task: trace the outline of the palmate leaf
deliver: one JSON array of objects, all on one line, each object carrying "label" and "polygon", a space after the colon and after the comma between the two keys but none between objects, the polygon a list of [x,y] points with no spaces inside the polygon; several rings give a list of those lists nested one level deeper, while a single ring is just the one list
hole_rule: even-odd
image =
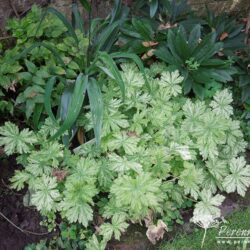
[{"label": "palmate leaf", "polygon": [[121,157],[116,154],[113,154],[109,155],[110,165],[111,169],[119,173],[123,173],[122,174],[130,170],[133,170],[138,173],[142,172],[142,168],[141,164],[137,163],[138,162],[131,161],[127,159],[125,158],[127,157]]},{"label": "palmate leaf", "polygon": [[61,201],[60,206],[62,213],[71,223],[76,222],[80,223],[87,228],[88,222],[93,219],[93,211],[90,205],[93,203],[92,199],[97,193],[96,187],[93,182],[91,183],[87,183],[82,180],[78,180],[70,178],[66,181],[65,185],[65,189],[63,193],[65,198]]},{"label": "palmate leaf", "polygon": [[212,194],[210,190],[203,190],[200,194],[201,201],[196,204],[195,206],[194,213],[193,213],[195,218],[196,217],[207,215],[210,215],[216,218],[221,216],[220,208],[218,208],[222,203],[224,201],[225,197],[219,194],[212,196]]},{"label": "palmate leaf", "polygon": [[216,93],[213,99],[215,99],[210,103],[210,107],[212,107],[214,112],[218,115],[220,115],[228,118],[229,117],[233,114],[233,108],[231,105],[232,101],[233,103],[232,94],[227,89],[223,89],[225,90]]},{"label": "palmate leaf", "polygon": [[150,85],[146,76],[145,70],[142,62],[138,56],[134,54],[130,53],[120,52],[115,52],[117,53],[113,53],[112,52],[111,57],[115,59],[116,58],[124,58],[132,60],[138,67],[143,76],[144,79],[147,87],[150,93],[151,91]]},{"label": "palmate leaf", "polygon": [[121,176],[116,179],[111,187],[111,195],[115,197],[116,207],[126,208],[127,207],[132,214],[131,215],[137,220],[142,218],[146,216],[150,208],[156,211],[160,211],[161,203],[163,199],[163,195],[160,188],[161,184],[161,180],[153,177],[148,173],[142,173],[134,177],[126,175]]},{"label": "palmate leaf", "polygon": [[60,194],[58,189],[57,188],[57,182],[55,177],[49,177],[44,175],[39,179],[36,180],[35,191],[33,195],[32,193],[31,199],[31,203],[35,205],[36,206],[38,210],[47,211],[57,210],[56,209],[56,203],[60,198]]},{"label": "palmate leaf", "polygon": [[4,150],[7,155],[11,155],[15,153],[23,154],[26,153],[30,152],[33,147],[33,146],[37,141],[37,139],[34,133],[28,129],[24,129],[21,131],[19,131],[19,128],[14,124],[10,122],[5,122],[4,126],[0,127],[0,146],[4,146]]},{"label": "palmate leaf", "polygon": [[171,96],[175,96],[179,95],[182,91],[182,86],[181,88],[180,83],[185,79],[181,76],[177,70],[173,72],[163,72],[159,84],[165,87],[169,92]]},{"label": "palmate leaf", "polygon": [[97,235],[93,235],[86,244],[86,250],[105,250],[106,246],[106,242],[104,241],[99,242],[96,236]]},{"label": "palmate leaf", "polygon": [[247,189],[250,185],[250,165],[246,165],[246,161],[245,161],[244,157],[239,157],[231,160],[229,164],[230,164],[230,170],[231,174],[227,176],[226,177],[223,182],[223,186],[228,193],[236,191],[242,196],[246,196],[245,195]]},{"label": "palmate leaf", "polygon": [[112,218],[112,223],[105,223],[101,225],[100,230],[100,235],[102,235],[106,241],[108,241],[112,239],[113,234],[116,240],[120,240],[120,237],[123,232],[128,228],[129,224],[127,223],[126,222],[126,214],[115,214]]},{"label": "palmate leaf", "polygon": [[120,149],[122,148],[125,152],[126,154],[131,155],[135,154],[137,151],[137,145],[140,139],[134,136],[129,136],[126,132],[122,131],[123,132],[118,132],[114,134],[114,138],[109,142],[108,146],[111,150]]},{"label": "palmate leaf", "polygon": [[195,165],[190,163],[185,162],[184,165],[185,169],[182,172],[178,183],[179,185],[184,187],[184,190],[185,194],[189,194],[195,199],[199,198],[198,197],[200,186],[203,181],[203,177],[204,177],[203,173],[201,169],[195,168]]}]

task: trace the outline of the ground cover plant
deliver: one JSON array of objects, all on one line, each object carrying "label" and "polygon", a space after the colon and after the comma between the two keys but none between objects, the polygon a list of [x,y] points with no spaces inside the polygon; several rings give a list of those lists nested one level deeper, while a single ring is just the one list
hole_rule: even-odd
[{"label": "ground cover plant", "polygon": [[[25,190],[24,205],[35,207],[42,215],[42,223],[50,231],[59,231],[60,235],[55,240],[41,242],[38,246],[30,246],[26,249],[46,248],[51,249],[105,249],[107,243],[113,239],[119,240],[130,224],[140,223],[147,227],[147,236],[154,245],[166,232],[171,230],[174,223],[182,223],[181,211],[192,207],[194,220],[206,214],[214,218],[220,217],[220,207],[227,193],[235,192],[243,197],[250,184],[250,167],[243,156],[249,142],[243,138],[249,127],[239,119],[239,110],[234,110],[235,97],[242,93],[241,103],[247,108],[249,96],[244,93],[249,84],[245,56],[239,57],[234,53],[237,48],[241,48],[242,32],[232,29],[232,20],[222,24],[219,17],[210,16],[192,26],[193,15],[186,26],[189,16],[172,2],[166,8],[174,13],[158,6],[153,8],[152,4],[159,1],[151,1],[149,14],[156,19],[149,23],[147,18],[131,17],[127,8],[123,9],[120,1],[115,1],[114,9],[106,19],[91,19],[91,7],[87,1],[81,1],[84,7],[90,14],[90,26],[86,29],[75,2],[72,7],[73,19],[72,24],[59,12],[51,7],[44,12],[35,6],[22,21],[12,20],[7,26],[16,39],[16,46],[3,52],[0,59],[5,64],[0,70],[1,101],[0,109],[9,119],[0,126],[0,145],[7,156],[14,156],[22,167],[10,180],[12,188],[18,191]],[[154,29],[160,23],[156,11],[165,12],[170,25],[161,30]],[[229,36],[221,39],[221,32],[225,29]],[[239,86],[233,86],[228,83],[234,79]],[[180,6],[185,5],[183,0]]]},{"label": "ground cover plant", "polygon": [[[157,65],[152,65],[147,74],[153,94],[148,92],[142,73],[132,64],[123,64],[121,74],[127,86],[126,99],[122,103],[122,95],[114,80],[110,80],[104,85],[103,94],[105,106],[103,123],[102,144],[97,149],[93,139],[75,149],[73,154],[57,141],[49,141],[56,131],[49,117],[37,133],[25,129],[20,131],[14,123],[7,122],[0,128],[1,142],[7,155],[19,154],[18,161],[25,169],[16,172],[12,180],[12,187],[20,191],[28,183],[30,201],[41,213],[49,218],[48,222],[52,228],[57,214],[70,223],[78,223],[90,230],[94,214],[99,214],[105,222],[98,226],[97,234],[101,239],[98,244],[95,234],[86,245],[87,249],[93,249],[93,244],[103,248],[113,235],[117,240],[128,226],[129,221],[134,223],[145,220],[151,212],[150,223],[152,224],[160,218],[164,224],[171,226],[172,221],[180,218],[180,214],[171,212],[174,207],[181,208],[187,207],[189,198],[195,202],[194,215],[209,213],[216,217],[220,216],[219,206],[225,198],[216,191],[237,192],[242,196],[250,184],[249,167],[241,155],[247,146],[239,127],[239,121],[233,119],[232,94],[226,89],[217,93],[213,100],[207,102],[193,101],[180,95],[183,78],[178,71],[155,72]],[[84,119],[78,119],[87,131],[94,128],[89,108]]]}]

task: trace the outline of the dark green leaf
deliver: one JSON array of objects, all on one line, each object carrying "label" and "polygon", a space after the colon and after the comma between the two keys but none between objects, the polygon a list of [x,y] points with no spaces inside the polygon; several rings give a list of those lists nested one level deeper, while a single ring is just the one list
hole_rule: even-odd
[{"label": "dark green leaf", "polygon": [[80,74],[77,78],[75,84],[73,93],[70,101],[68,110],[67,115],[62,125],[56,133],[52,138],[53,139],[54,139],[62,135],[66,131],[71,129],[77,118],[81,110],[83,103],[87,86],[88,82],[88,76]]},{"label": "dark green leaf", "polygon": [[94,127],[94,132],[97,146],[98,145],[100,144],[101,137],[101,133],[103,117],[103,107],[102,94],[97,82],[96,81],[94,78],[90,78],[90,79],[87,85],[87,91],[89,99],[92,116]]},{"label": "dark green leaf", "polygon": [[158,8],[158,0],[151,0],[150,5],[150,16],[151,18],[154,17]]},{"label": "dark green leaf", "polygon": [[47,83],[45,88],[44,103],[45,109],[50,118],[55,122],[56,122],[56,119],[52,111],[51,99],[51,95],[54,87],[54,85],[56,81],[56,77],[54,76],[50,78]]}]

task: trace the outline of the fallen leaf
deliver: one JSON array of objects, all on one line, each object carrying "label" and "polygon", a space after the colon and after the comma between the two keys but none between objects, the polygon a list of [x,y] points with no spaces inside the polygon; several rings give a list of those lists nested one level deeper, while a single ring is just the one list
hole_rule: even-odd
[{"label": "fallen leaf", "polygon": [[150,41],[145,41],[141,43],[143,44],[142,45],[145,47],[151,47],[155,46],[159,44],[158,42]]},{"label": "fallen leaf", "polygon": [[156,241],[163,238],[165,231],[167,231],[167,226],[162,220],[158,220],[157,225],[151,225],[149,226],[147,231],[146,234],[148,238],[152,244],[156,244]]},{"label": "fallen leaf", "polygon": [[148,214],[144,219],[145,225],[147,228],[152,225],[153,225],[153,212],[151,209],[148,213]]},{"label": "fallen leaf", "polygon": [[143,55],[141,58],[143,60],[147,59],[153,56],[154,55],[153,51],[154,53],[155,49],[152,49],[150,50],[144,54]]},{"label": "fallen leaf", "polygon": [[226,38],[227,38],[229,34],[227,32],[223,32],[220,37],[220,41],[222,41]]},{"label": "fallen leaf", "polygon": [[178,24],[176,23],[172,25],[169,23],[162,23],[158,26],[158,30],[164,30],[172,28],[177,27]]},{"label": "fallen leaf", "polygon": [[58,169],[54,169],[52,173],[52,176],[56,177],[57,181],[63,181],[67,175],[67,171]]}]

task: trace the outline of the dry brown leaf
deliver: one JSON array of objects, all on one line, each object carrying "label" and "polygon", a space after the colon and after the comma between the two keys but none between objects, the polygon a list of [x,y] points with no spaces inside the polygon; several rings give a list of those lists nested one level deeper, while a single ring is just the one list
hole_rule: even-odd
[{"label": "dry brown leaf", "polygon": [[146,234],[148,238],[152,244],[156,244],[156,241],[163,238],[165,231],[167,231],[167,226],[162,220],[158,220],[157,225],[151,225],[149,226],[147,231]]},{"label": "dry brown leaf", "polygon": [[77,134],[77,138],[79,143],[82,144],[84,143],[84,132],[83,128],[79,128]]},{"label": "dry brown leaf", "polygon": [[143,60],[147,59],[153,56],[154,55],[153,51],[154,53],[155,49],[152,49],[147,52],[148,53],[142,54],[144,55],[140,58]]},{"label": "dry brown leaf", "polygon": [[56,177],[57,181],[63,181],[67,175],[67,171],[58,169],[54,169],[52,173],[52,176]]},{"label": "dry brown leaf", "polygon": [[227,38],[229,34],[227,32],[223,32],[220,37],[220,41],[222,41],[226,38]]},{"label": "dry brown leaf", "polygon": [[127,134],[129,137],[138,137],[137,133],[133,131],[128,131]]},{"label": "dry brown leaf", "polygon": [[164,30],[172,28],[177,27],[178,24],[176,23],[172,25],[169,23],[162,23],[158,26],[158,30]]},{"label": "dry brown leaf", "polygon": [[148,214],[144,219],[145,225],[147,228],[152,225],[153,225],[153,212],[151,209],[148,213]]},{"label": "dry brown leaf", "polygon": [[150,41],[145,41],[141,43],[143,44],[142,45],[145,47],[151,47],[155,46],[159,44],[158,42]]}]

